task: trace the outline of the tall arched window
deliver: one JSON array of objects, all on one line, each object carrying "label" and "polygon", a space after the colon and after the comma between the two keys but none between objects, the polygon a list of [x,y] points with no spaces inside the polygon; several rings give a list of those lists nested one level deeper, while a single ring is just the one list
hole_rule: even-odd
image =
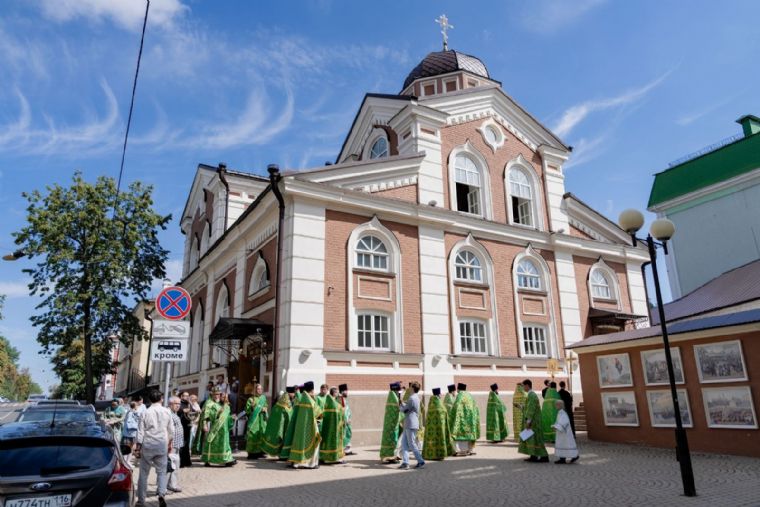
[{"label": "tall arched window", "polygon": [[533,204],[534,194],[530,179],[526,173],[520,168],[514,167],[509,170],[510,202],[513,223],[532,227],[536,224],[533,214]]},{"label": "tall arched window", "polygon": [[600,269],[595,269],[591,271],[590,278],[591,290],[593,298],[608,299],[613,299],[614,297],[610,282],[604,272]]},{"label": "tall arched window", "polygon": [[472,252],[468,250],[462,250],[457,253],[455,260],[456,278],[459,280],[473,281],[478,282],[483,282],[482,267],[479,258]]},{"label": "tall arched window", "polygon": [[252,296],[256,294],[260,291],[262,291],[270,286],[270,279],[268,267],[263,257],[259,254],[258,258],[254,266],[249,283],[248,292],[248,296]]},{"label": "tall arched window", "polygon": [[215,311],[215,324],[218,323],[221,318],[229,317],[230,313],[230,302],[229,293],[226,285],[222,284],[217,297]]},{"label": "tall arched window", "polygon": [[388,260],[389,256],[388,251],[383,241],[373,235],[365,235],[360,238],[356,246],[356,267],[388,271]]},{"label": "tall arched window", "polygon": [[517,279],[519,288],[531,289],[535,289],[539,290],[542,289],[541,278],[540,272],[532,260],[526,258],[520,261],[517,267]]},{"label": "tall arched window", "polygon": [[206,221],[202,234],[201,234],[199,255],[205,254],[209,247],[210,239],[210,227],[208,221]]},{"label": "tall arched window", "polygon": [[483,213],[481,172],[478,166],[472,158],[464,153],[460,153],[455,158],[454,168],[455,172],[456,210],[478,215],[482,215]]},{"label": "tall arched window", "polygon": [[370,151],[370,159],[374,159],[386,157],[388,156],[389,152],[388,142],[385,137],[381,137],[374,141]]}]

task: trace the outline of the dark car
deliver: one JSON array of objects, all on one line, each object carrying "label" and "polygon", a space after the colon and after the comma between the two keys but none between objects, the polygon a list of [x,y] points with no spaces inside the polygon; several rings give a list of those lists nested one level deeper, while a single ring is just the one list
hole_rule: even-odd
[{"label": "dark car", "polygon": [[103,423],[68,422],[51,424],[47,422],[8,423],[0,428],[0,504],[6,507],[25,507],[34,506],[57,507],[128,507],[133,503],[134,491],[131,469],[125,462],[122,452],[128,452],[129,448],[119,448],[110,429]]},{"label": "dark car", "polygon": [[98,418],[93,405],[39,405],[27,406],[21,413],[16,422],[88,422],[92,423],[96,422]]},{"label": "dark car", "polygon": [[49,399],[43,400],[37,402],[36,406],[49,406],[53,405],[60,406],[77,406],[81,405],[79,401],[75,400],[64,400]]}]

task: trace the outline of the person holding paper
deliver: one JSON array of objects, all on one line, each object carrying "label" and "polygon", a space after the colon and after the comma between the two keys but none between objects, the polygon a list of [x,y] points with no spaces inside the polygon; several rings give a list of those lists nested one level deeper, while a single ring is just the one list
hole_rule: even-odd
[{"label": "person holding paper", "polygon": [[562,400],[556,400],[555,404],[557,411],[556,422],[552,425],[556,432],[555,455],[558,458],[554,464],[566,464],[569,457],[571,463],[575,462],[579,459],[579,455],[570,420]]},{"label": "person holding paper", "polygon": [[532,391],[532,381],[527,379],[522,382],[526,396],[523,414],[523,425],[524,429],[520,436],[520,441],[517,452],[530,456],[526,461],[533,462],[549,462],[547,451],[544,444],[544,436],[541,423],[541,405],[535,392]]}]

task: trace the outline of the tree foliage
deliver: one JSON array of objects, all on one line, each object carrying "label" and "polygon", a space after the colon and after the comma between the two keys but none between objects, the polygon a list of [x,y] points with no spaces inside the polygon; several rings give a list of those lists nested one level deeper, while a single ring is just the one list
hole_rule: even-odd
[{"label": "tree foliage", "polygon": [[[45,194],[38,191],[23,194],[29,204],[27,208],[27,225],[14,235],[16,243],[29,256],[37,260],[35,267],[23,270],[31,276],[30,293],[42,298],[31,321],[38,330],[37,338],[45,354],[53,354],[62,346],[65,353],[53,355],[54,368],[59,374],[79,361],[87,362],[89,356],[92,367],[90,378],[85,374],[80,378],[72,373],[72,382],[80,382],[87,400],[94,399],[93,380],[110,371],[110,336],[118,334],[127,346],[132,338],[144,338],[145,332],[131,310],[132,303],[146,298],[153,279],[165,277],[164,266],[168,253],[158,242],[158,231],[164,230],[171,217],[159,215],[153,210],[152,187],[136,182],[116,197],[116,182],[111,178],[100,176],[94,184],[86,182],[78,171],[69,187],[57,185],[47,187]],[[78,339],[81,343],[84,357],[72,358],[65,349],[76,345]]]},{"label": "tree foliage", "polygon": [[[25,400],[31,394],[41,393],[42,391],[39,385],[34,382],[28,368],[20,369],[18,363],[20,355],[18,350],[13,346],[8,339],[0,334],[0,396],[15,400]],[[2,305],[4,301],[4,296],[0,296],[0,321],[2,318]]]}]

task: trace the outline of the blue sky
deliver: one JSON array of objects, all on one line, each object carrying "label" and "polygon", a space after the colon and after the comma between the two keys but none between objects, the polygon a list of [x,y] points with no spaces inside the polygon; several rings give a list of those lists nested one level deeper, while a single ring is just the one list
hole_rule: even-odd
[{"label": "blue sky", "polygon": [[[445,11],[455,28],[450,32],[450,47],[480,57],[507,93],[576,149],[566,171],[566,188],[611,218],[627,207],[645,208],[653,173],[666,168],[668,162],[740,131],[735,119],[746,113],[760,114],[758,50],[760,49],[759,2],[577,0],[392,2],[384,4],[330,0],[280,2],[153,0],[125,170],[125,181],[140,179],[154,184],[158,211],[179,217],[197,164],[225,162],[232,168],[263,173],[268,162],[290,169],[317,166],[335,158],[364,92],[398,93],[407,73],[430,51],[440,50],[441,40],[434,18]],[[141,0],[7,0],[0,7],[0,190],[4,219],[0,224],[0,252],[13,251],[11,233],[23,226],[25,204],[19,194],[57,182],[66,184],[77,168],[89,179],[117,174],[144,8]],[[45,387],[55,382],[46,359],[38,356],[34,330],[28,320],[37,301],[27,296],[22,261],[0,263],[0,292],[8,295],[0,329],[22,352],[21,361]],[[161,240],[171,250],[170,275],[178,279],[183,238],[175,220]]]}]

